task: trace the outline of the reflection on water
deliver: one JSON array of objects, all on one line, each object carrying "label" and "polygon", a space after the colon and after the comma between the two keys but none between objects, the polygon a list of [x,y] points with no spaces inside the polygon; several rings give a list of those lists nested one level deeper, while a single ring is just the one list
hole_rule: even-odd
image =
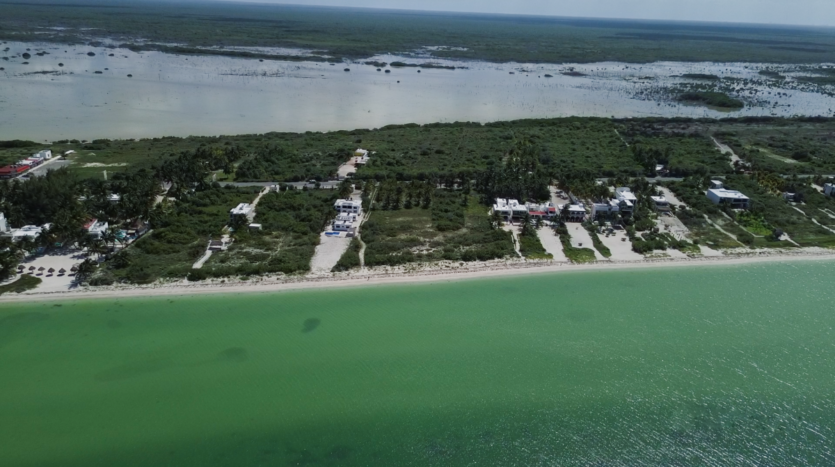
[{"label": "reflection on water", "polygon": [[[570,66],[463,62],[464,70],[397,68],[390,73],[378,72],[376,67],[357,63],[348,65],[350,72],[343,71],[346,65],[309,62],[282,62],[212,56],[177,56],[154,52],[135,53],[128,50],[49,44],[4,43],[0,75],[0,139],[55,140],[69,138],[115,138],[260,133],[272,131],[318,131],[380,127],[388,124],[503,120],[568,116],[634,117],[651,116],[724,117],[730,114],[643,97],[682,80],[669,77],[686,73],[713,73],[724,77],[757,78],[755,64],[659,63],[644,65],[602,63],[571,66],[583,77],[562,75]],[[753,107],[729,115],[831,115],[835,98],[794,90],[770,94],[762,90],[770,104]],[[381,55],[374,60],[423,62],[427,60]],[[460,68],[462,62],[441,61]]]}]

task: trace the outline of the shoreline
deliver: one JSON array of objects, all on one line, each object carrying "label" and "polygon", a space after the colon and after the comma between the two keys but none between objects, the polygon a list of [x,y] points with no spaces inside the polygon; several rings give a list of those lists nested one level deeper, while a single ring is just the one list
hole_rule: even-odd
[{"label": "shoreline", "polygon": [[491,278],[514,277],[547,274],[598,271],[613,271],[737,265],[765,263],[779,263],[803,261],[835,261],[835,252],[799,252],[793,253],[743,255],[687,259],[657,259],[617,262],[604,261],[582,264],[529,261],[507,262],[474,268],[448,269],[438,268],[438,264],[423,270],[401,272],[357,271],[343,275],[313,276],[309,275],[296,278],[259,278],[261,280],[187,283],[182,281],[144,286],[111,286],[97,289],[88,287],[65,291],[49,292],[34,291],[11,295],[7,294],[0,296],[0,305],[27,302],[41,302],[61,300],[88,300],[143,297],[150,298],[215,294],[269,293],[324,289],[335,289],[353,287],[373,287],[390,285],[443,283]]}]

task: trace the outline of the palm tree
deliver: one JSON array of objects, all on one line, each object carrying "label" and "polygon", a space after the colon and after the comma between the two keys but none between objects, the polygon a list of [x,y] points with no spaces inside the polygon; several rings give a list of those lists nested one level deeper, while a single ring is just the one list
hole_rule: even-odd
[{"label": "palm tree", "polygon": [[76,281],[80,283],[84,281],[88,278],[96,271],[97,265],[94,261],[88,259],[78,265],[76,275]]}]

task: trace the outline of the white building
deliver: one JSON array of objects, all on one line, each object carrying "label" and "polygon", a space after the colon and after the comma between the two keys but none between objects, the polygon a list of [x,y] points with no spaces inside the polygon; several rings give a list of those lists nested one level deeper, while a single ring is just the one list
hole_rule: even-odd
[{"label": "white building", "polygon": [[620,204],[619,208],[622,213],[627,214],[631,214],[634,210],[634,208],[637,204],[637,197],[632,193],[630,188],[626,187],[620,187],[616,189],[616,198]]},{"label": "white building", "polygon": [[46,149],[48,150],[43,150],[38,152],[38,153],[32,155],[32,158],[44,161],[48,160],[52,158],[52,154],[51,150]]},{"label": "white building", "polygon": [[108,201],[115,204],[116,203],[120,202],[121,198],[121,196],[117,194],[112,194],[108,196]]},{"label": "white building", "polygon": [[549,203],[538,204],[540,203],[525,203],[525,207],[527,210],[529,215],[533,218],[551,219],[556,216],[557,212],[556,206],[552,203],[548,202]]},{"label": "white building", "polygon": [[593,203],[591,215],[592,219],[596,219],[601,215],[605,216],[609,216],[616,213],[620,212],[621,202],[615,199],[611,199],[606,201]]},{"label": "white building", "polygon": [[4,213],[0,213],[0,234],[9,232],[9,227],[5,218]]},{"label": "white building", "polygon": [[11,231],[12,237],[12,241],[17,242],[27,238],[34,240],[39,237],[44,228],[32,225],[28,225],[30,226],[25,226],[19,229],[14,229]]},{"label": "white building", "polygon": [[586,212],[585,208],[582,204],[574,204],[566,205],[560,206],[561,214],[565,222],[582,222],[585,220]]},{"label": "white building", "polygon": [[364,149],[357,149],[354,154],[355,160],[355,165],[365,165],[370,160],[369,151]]},{"label": "white building", "polygon": [[724,186],[722,181],[716,180],[711,180],[710,183],[710,188],[713,189],[722,189]]},{"label": "white building", "polygon": [[654,207],[656,211],[665,212],[670,210],[670,204],[666,197],[662,196],[651,196],[652,202],[653,200]]},{"label": "white building", "polygon": [[492,210],[492,213],[497,213],[502,217],[505,222],[510,222],[515,219],[519,220],[524,219],[525,216],[529,214],[528,208],[524,205],[520,204],[516,199],[509,199],[497,198]]},{"label": "white building", "polygon": [[339,199],[335,202],[334,207],[339,213],[352,214],[359,216],[362,211],[362,202],[349,199]]},{"label": "white building", "polygon": [[91,219],[84,227],[92,238],[101,239],[106,232],[108,230],[109,226],[107,222],[100,222],[96,219]]},{"label": "white building", "polygon": [[733,209],[748,209],[750,206],[750,199],[739,191],[722,188],[715,189],[709,189],[707,192],[707,197],[715,204],[728,204]]},{"label": "white building", "polygon": [[248,203],[241,203],[231,210],[230,211],[230,219],[240,216],[248,216],[252,213],[253,209],[252,205]]},{"label": "white building", "polygon": [[835,197],[835,184],[831,183],[826,183],[824,186],[824,193],[825,195]]}]

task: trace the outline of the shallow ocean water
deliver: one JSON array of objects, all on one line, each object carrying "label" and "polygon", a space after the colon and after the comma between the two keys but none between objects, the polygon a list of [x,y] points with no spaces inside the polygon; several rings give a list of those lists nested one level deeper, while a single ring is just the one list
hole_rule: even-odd
[{"label": "shallow ocean water", "polygon": [[[662,90],[684,81],[676,76],[688,73],[706,73],[741,79],[759,79],[757,63],[688,63],[666,62],[638,65],[611,62],[605,63],[556,65],[446,61],[420,57],[378,56],[374,60],[422,63],[429,61],[465,68],[456,70],[396,68],[388,74],[361,63],[288,62],[213,56],[184,56],[153,52],[136,53],[126,49],[72,45],[9,42],[2,45],[9,60],[0,62],[0,139],[58,140],[107,138],[116,139],[170,136],[250,134],[274,131],[289,132],[345,130],[380,127],[391,124],[473,121],[477,122],[573,116],[598,117],[695,117],[833,115],[835,97],[790,89],[778,90],[761,87],[752,102],[767,101],[732,113],[665,101]],[[587,76],[565,76],[560,73],[573,68]]]},{"label": "shallow ocean water", "polygon": [[832,439],[835,435],[835,352],[832,278],[835,265],[825,262],[554,274],[447,283],[239,295],[0,304],[0,466],[180,466],[299,465],[464,466],[468,465],[651,466],[833,465]]}]

